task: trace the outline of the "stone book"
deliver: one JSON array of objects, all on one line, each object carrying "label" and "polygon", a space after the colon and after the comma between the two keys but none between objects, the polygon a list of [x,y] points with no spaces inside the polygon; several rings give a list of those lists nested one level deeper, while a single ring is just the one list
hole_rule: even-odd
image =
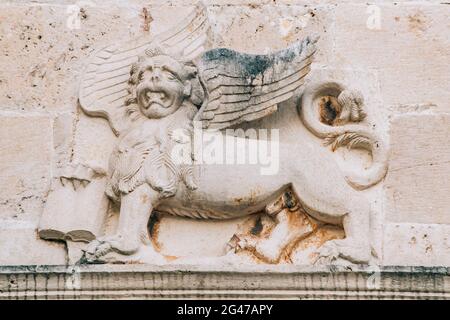
[{"label": "stone book", "polygon": [[106,178],[95,179],[85,185],[81,183],[77,184],[70,180],[55,179],[52,185],[52,189],[47,200],[42,216],[38,230],[39,236],[44,239],[53,240],[66,240],[88,242],[93,240],[100,234],[105,218],[108,206],[108,201],[104,191],[106,183]]}]

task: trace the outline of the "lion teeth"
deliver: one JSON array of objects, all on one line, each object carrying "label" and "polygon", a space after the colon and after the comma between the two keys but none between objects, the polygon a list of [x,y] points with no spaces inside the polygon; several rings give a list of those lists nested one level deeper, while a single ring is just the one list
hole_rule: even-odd
[{"label": "lion teeth", "polygon": [[163,92],[156,92],[148,91],[146,94],[147,99],[151,100],[152,99],[158,99],[162,100],[166,98],[166,94]]}]

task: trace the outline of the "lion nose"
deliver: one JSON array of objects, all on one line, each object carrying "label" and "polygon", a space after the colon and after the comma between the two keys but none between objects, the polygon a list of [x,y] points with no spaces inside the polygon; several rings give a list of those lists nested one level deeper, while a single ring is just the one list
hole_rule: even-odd
[{"label": "lion nose", "polygon": [[151,80],[154,81],[159,81],[161,79],[161,75],[159,71],[155,70],[152,74],[151,76]]}]

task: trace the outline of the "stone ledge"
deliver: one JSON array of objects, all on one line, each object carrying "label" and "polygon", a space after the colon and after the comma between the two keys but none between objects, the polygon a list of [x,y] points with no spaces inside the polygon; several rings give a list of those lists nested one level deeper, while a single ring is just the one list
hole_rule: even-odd
[{"label": "stone ledge", "polygon": [[[225,299],[232,298],[263,299],[267,298],[280,299],[450,299],[450,267],[384,267],[379,270],[379,279],[375,273],[376,268],[323,267],[317,268],[298,266],[247,266],[209,267],[189,266],[112,265],[90,265],[86,266],[0,266],[0,299],[178,299]],[[380,280],[378,289],[368,289],[368,278]]]}]

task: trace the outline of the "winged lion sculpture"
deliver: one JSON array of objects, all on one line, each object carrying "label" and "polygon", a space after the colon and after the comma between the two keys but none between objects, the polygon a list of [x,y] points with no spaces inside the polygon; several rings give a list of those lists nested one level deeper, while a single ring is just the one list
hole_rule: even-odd
[{"label": "winged lion sculpture", "polygon": [[[87,66],[80,85],[79,101],[82,109],[87,115],[106,118],[118,139],[110,158],[107,178],[106,195],[120,206],[119,226],[115,234],[92,240],[86,252],[85,260],[89,262],[105,262],[135,254],[147,232],[147,224],[154,211],[180,216],[207,219],[229,219],[266,210],[281,221],[280,210],[273,212],[273,202],[289,190],[293,193],[297,203],[311,216],[331,224],[342,224],[346,235],[345,239],[329,241],[319,251],[320,258],[334,259],[340,257],[356,263],[367,263],[370,257],[369,228],[370,204],[359,191],[377,183],[384,177],[387,168],[386,148],[381,140],[372,134],[366,125],[359,123],[364,120],[363,98],[360,94],[334,82],[305,85],[316,51],[316,39],[307,38],[281,51],[264,55],[251,55],[224,48],[208,49],[209,29],[204,8],[198,6],[186,19],[176,27],[151,39],[145,38],[110,45],[95,52]],[[256,166],[229,164],[210,164],[200,161],[195,138],[196,130],[222,136],[227,136],[227,129],[245,127],[250,121],[258,130],[262,120],[271,118],[266,122],[274,128],[290,128],[281,132],[278,151],[279,167],[275,173],[263,176]],[[339,167],[328,155],[329,151],[312,142],[314,136],[324,139],[336,149],[341,146],[367,149],[372,153],[373,163],[369,169],[348,172]],[[325,95],[334,95],[339,109],[339,124],[335,126],[320,122],[315,101]],[[256,244],[240,237],[239,246],[252,246],[261,255],[275,260],[281,248],[287,244],[289,237],[266,240]],[[294,97],[302,97],[298,110],[283,111],[283,103]],[[187,150],[188,155],[181,163],[174,155],[174,150]],[[289,120],[283,120],[282,112],[289,113]],[[305,126],[312,136],[305,134]],[[155,260],[159,254],[154,249]],[[278,113],[280,120],[273,120]]]}]

